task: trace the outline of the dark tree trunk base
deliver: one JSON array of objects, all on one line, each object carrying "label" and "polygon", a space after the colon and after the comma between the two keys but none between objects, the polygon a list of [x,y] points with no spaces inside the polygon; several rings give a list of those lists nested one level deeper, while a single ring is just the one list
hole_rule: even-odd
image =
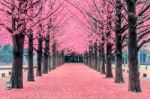
[{"label": "dark tree trunk base", "polygon": [[107,74],[106,72],[106,78],[113,78],[113,75],[111,74]]},{"label": "dark tree trunk base", "polygon": [[112,47],[111,43],[107,42],[107,53],[106,57],[107,61],[106,64],[107,62],[106,69],[106,78],[113,78],[112,69],[112,54],[111,50],[112,52]]},{"label": "dark tree trunk base", "polygon": [[101,66],[101,72],[100,70],[101,74],[105,74],[105,66],[104,59],[102,59]]},{"label": "dark tree trunk base", "polygon": [[116,62],[115,73],[115,83],[124,83],[124,81],[122,73],[122,60],[120,59],[115,60],[118,62]]},{"label": "dark tree trunk base", "polygon": [[43,74],[48,74],[48,57],[45,52],[44,55],[45,53],[44,58],[43,70]]}]

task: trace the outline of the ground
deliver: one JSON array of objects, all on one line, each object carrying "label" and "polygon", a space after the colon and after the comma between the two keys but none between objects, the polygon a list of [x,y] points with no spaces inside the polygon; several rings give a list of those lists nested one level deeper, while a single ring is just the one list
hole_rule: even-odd
[{"label": "ground", "polygon": [[142,93],[138,93],[128,92],[127,86],[127,78],[125,73],[125,83],[123,84],[118,84],[114,83],[114,79],[113,78],[109,79],[106,79],[105,76],[93,70],[82,64],[63,64],[65,65],[61,66],[45,75],[42,76],[44,77],[36,77],[36,81],[34,82],[29,82],[25,81],[24,83],[24,87],[23,89],[19,89],[7,90],[5,88],[1,88],[0,91],[0,99],[149,99],[150,97],[150,93],[149,95],[150,89],[150,80],[146,80],[142,79],[141,81],[142,89]]}]

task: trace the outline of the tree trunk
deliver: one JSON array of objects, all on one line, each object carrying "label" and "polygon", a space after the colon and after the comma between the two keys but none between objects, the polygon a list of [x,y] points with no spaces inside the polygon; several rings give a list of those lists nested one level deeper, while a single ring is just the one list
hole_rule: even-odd
[{"label": "tree trunk", "polygon": [[97,43],[95,43],[94,46],[94,61],[93,59],[94,63],[93,66],[94,64],[94,69],[97,70],[97,66],[98,68],[97,63],[98,59],[97,54],[97,50],[98,52],[97,47]]},{"label": "tree trunk", "polygon": [[57,68],[59,65],[59,60],[60,62],[59,58],[59,55],[58,50],[56,56],[56,60]]},{"label": "tree trunk", "polygon": [[42,76],[42,44],[43,42],[42,37],[39,37],[38,40],[38,45],[37,58],[37,76]]},{"label": "tree trunk", "polygon": [[105,74],[105,56],[104,47],[104,43],[102,43],[101,56],[101,69],[100,69],[102,74]]},{"label": "tree trunk", "polygon": [[53,61],[52,54],[51,51],[49,55],[50,55],[49,58],[49,62],[50,60],[49,65],[49,70],[52,70],[53,65]]},{"label": "tree trunk", "polygon": [[58,68],[59,64],[59,54],[57,50],[56,52],[56,65]]},{"label": "tree trunk", "polygon": [[106,48],[107,46],[106,51],[107,49],[106,62],[107,60],[106,69],[106,78],[112,78],[113,77],[112,70],[112,52],[111,54],[112,48],[112,44],[109,42],[107,42]]},{"label": "tree trunk", "polygon": [[91,53],[91,66],[93,70],[94,68],[94,59],[95,61],[94,57],[95,59],[94,54],[94,49],[92,45],[92,47],[91,50],[92,48]]},{"label": "tree trunk", "polygon": [[129,54],[128,52],[129,68],[129,81],[128,90],[131,91],[137,92],[141,92],[141,89],[139,76],[140,74],[139,75],[138,62],[138,58],[137,43],[137,25],[136,27],[137,23],[136,10],[136,0],[126,0],[128,13],[129,13],[128,16],[129,32],[128,31],[129,38],[128,36],[129,41],[128,44],[128,48]]},{"label": "tree trunk", "polygon": [[53,65],[52,69],[55,69],[56,67],[56,44],[54,43],[52,47],[52,57]]},{"label": "tree trunk", "polygon": [[88,55],[89,58],[88,63],[90,68],[92,68],[92,53],[90,48]]},{"label": "tree trunk", "polygon": [[49,60],[49,71],[51,71],[51,53],[49,51],[49,55],[48,58],[49,56],[48,62]]},{"label": "tree trunk", "polygon": [[33,34],[29,34],[29,38],[28,51],[28,81],[34,81],[34,72],[33,59]]},{"label": "tree trunk", "polygon": [[49,61],[48,63],[49,57],[48,58],[49,54],[49,43],[50,39],[49,41],[50,37],[48,34],[46,37],[45,43],[45,47],[44,58],[43,70],[43,74],[48,74],[48,70],[49,64],[48,66]]},{"label": "tree trunk", "polygon": [[89,56],[88,52],[86,52],[86,56],[84,57],[86,57],[85,61],[86,65],[89,65],[88,59],[89,61],[89,57],[88,54]]},{"label": "tree trunk", "polygon": [[87,59],[88,61],[87,52],[85,52],[84,55],[84,61],[83,59],[84,64],[88,65],[87,64]]},{"label": "tree trunk", "polygon": [[124,83],[124,81],[122,73],[122,41],[121,26],[121,18],[122,20],[121,16],[122,18],[121,13],[121,9],[122,7],[121,0],[116,0],[116,18],[117,16],[116,21],[116,26],[115,37],[116,35],[115,40],[116,38],[116,41],[115,45],[116,43],[115,49],[116,47],[116,59],[115,62],[116,60],[115,64],[116,62],[115,69],[115,83]]},{"label": "tree trunk", "polygon": [[64,51],[62,51],[61,53],[61,57],[60,60],[61,58],[60,65],[62,65],[64,64]]},{"label": "tree trunk", "polygon": [[24,43],[24,35],[20,33],[21,34],[16,34],[12,36],[13,42],[13,60],[12,73],[11,80],[12,84],[12,88],[23,88],[23,71],[22,73],[23,65],[23,57]]},{"label": "tree trunk", "polygon": [[65,54],[64,56],[64,51],[62,51],[62,64],[66,63],[64,62]]},{"label": "tree trunk", "polygon": [[59,54],[60,54],[57,50],[56,52],[56,65],[58,68],[59,65],[59,60],[60,62],[59,58]]},{"label": "tree trunk", "polygon": [[97,58],[98,56],[97,67],[97,71],[99,71],[100,73],[101,69],[100,71],[101,67],[102,57],[102,48],[101,43],[98,47],[98,54]]}]

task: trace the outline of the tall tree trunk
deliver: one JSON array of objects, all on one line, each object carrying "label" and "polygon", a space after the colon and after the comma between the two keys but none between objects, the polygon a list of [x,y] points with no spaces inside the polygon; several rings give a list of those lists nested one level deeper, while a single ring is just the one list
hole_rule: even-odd
[{"label": "tall tree trunk", "polygon": [[112,78],[113,77],[112,70],[112,52],[111,54],[112,50],[112,44],[109,42],[107,42],[106,48],[107,52],[106,59],[106,78]]},{"label": "tall tree trunk", "polygon": [[87,64],[87,52],[86,53],[85,51],[83,60],[84,64],[88,65]]},{"label": "tall tree trunk", "polygon": [[64,51],[62,51],[60,55],[60,61],[61,59],[60,64],[61,65],[65,64],[64,63]]},{"label": "tall tree trunk", "polygon": [[38,40],[38,45],[37,58],[37,76],[42,76],[42,45],[43,41],[42,37],[39,37]]},{"label": "tall tree trunk", "polygon": [[59,59],[59,65],[62,65],[62,52],[60,52]]},{"label": "tall tree trunk", "polygon": [[93,70],[94,68],[94,47],[92,45],[91,52],[91,66]]},{"label": "tall tree trunk", "polygon": [[50,52],[49,56],[50,54],[49,59],[50,62],[49,63],[49,69],[52,70],[53,65],[53,61],[52,52]]},{"label": "tall tree trunk", "polygon": [[124,81],[122,73],[122,41],[121,26],[121,21],[122,17],[121,10],[122,7],[121,0],[116,0],[116,18],[117,16],[116,21],[116,29],[115,34],[116,38],[115,36],[116,42],[116,48],[115,46],[116,50],[116,61],[115,64],[116,62],[115,69],[115,83],[123,83]]},{"label": "tall tree trunk", "polygon": [[89,59],[88,52],[86,52],[86,56],[84,57],[86,57],[85,61],[86,65],[89,65],[88,62]]},{"label": "tall tree trunk", "polygon": [[49,51],[49,56],[48,56],[49,58],[48,62],[49,60],[49,71],[51,71],[51,53]]},{"label": "tall tree trunk", "polygon": [[60,54],[57,50],[57,55],[56,59],[57,63],[56,61],[58,67],[60,64]]},{"label": "tall tree trunk", "polygon": [[94,64],[94,69],[97,70],[97,66],[98,68],[97,63],[98,59],[97,54],[98,49],[97,48],[97,43],[95,41],[94,48],[94,60],[93,60],[94,62],[93,66]]},{"label": "tall tree trunk", "polygon": [[87,63],[90,68],[90,50],[87,55],[88,58]]},{"label": "tall tree trunk", "polygon": [[18,33],[20,34],[16,34],[12,36],[13,42],[13,58],[12,73],[11,80],[12,84],[12,88],[23,88],[23,71],[22,73],[23,66],[23,57],[24,43],[24,34]]},{"label": "tall tree trunk", "polygon": [[29,34],[29,38],[28,51],[28,81],[34,81],[34,72],[33,59],[33,34],[31,34],[33,33]]},{"label": "tall tree trunk", "polygon": [[56,58],[56,62],[58,68],[59,65],[59,52],[57,51]]},{"label": "tall tree trunk", "polygon": [[56,49],[56,44],[54,43],[52,47],[52,57],[53,65],[52,69],[55,69],[56,67],[56,52],[57,54]]},{"label": "tall tree trunk", "polygon": [[97,58],[98,56],[97,67],[97,71],[101,72],[99,71],[101,71],[101,67],[102,57],[102,48],[101,43],[98,47],[98,54]]},{"label": "tall tree trunk", "polygon": [[105,57],[104,46],[104,42],[102,43],[101,56],[101,69],[100,69],[102,74],[105,74]]},{"label": "tall tree trunk", "polygon": [[59,65],[61,66],[62,64],[62,54],[61,52],[59,57],[60,57]]},{"label": "tall tree trunk", "polygon": [[137,25],[136,27],[137,23],[136,10],[136,0],[126,0],[127,7],[128,13],[128,17],[129,31],[128,35],[129,35],[128,39],[129,39],[128,45],[128,49],[129,53],[128,52],[129,68],[129,81],[128,90],[131,91],[137,92],[141,92],[141,89],[139,76],[140,74],[139,75],[138,62],[138,58],[137,43]]},{"label": "tall tree trunk", "polygon": [[65,54],[64,56],[64,51],[62,51],[62,64],[66,63],[64,62]]},{"label": "tall tree trunk", "polygon": [[90,68],[92,68],[92,56],[91,47],[90,47],[88,55],[89,58],[88,63]]},{"label": "tall tree trunk", "polygon": [[56,66],[58,67],[60,65],[59,63],[60,59],[59,61],[60,56],[59,58],[60,54],[57,50],[56,52]]},{"label": "tall tree trunk", "polygon": [[17,5],[19,10],[18,9],[18,14],[17,16],[14,14],[16,9],[15,8],[13,4],[16,2],[13,0],[9,1],[11,2],[11,10],[12,20],[11,25],[12,23],[11,27],[12,25],[12,31],[11,31],[13,35],[12,34],[13,46],[13,60],[12,73],[11,80],[12,84],[12,88],[23,88],[23,71],[22,73],[23,65],[23,57],[24,45],[24,41],[25,35],[24,35],[26,28],[26,21],[22,16],[22,11],[27,9],[27,7],[23,5],[27,4],[27,1],[26,0],[20,1],[19,0]]},{"label": "tall tree trunk", "polygon": [[43,74],[47,74],[48,72],[48,67],[49,67],[48,65],[49,61],[48,63],[49,57],[48,58],[49,54],[49,45],[50,41],[49,43],[50,39],[50,36],[48,35],[47,34],[45,42],[45,46],[44,59],[43,70]]}]

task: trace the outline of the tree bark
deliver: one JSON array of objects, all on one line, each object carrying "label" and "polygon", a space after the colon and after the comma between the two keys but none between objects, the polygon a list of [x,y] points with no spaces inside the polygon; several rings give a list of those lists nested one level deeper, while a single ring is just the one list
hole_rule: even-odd
[{"label": "tree bark", "polygon": [[88,57],[87,56],[87,52],[85,52],[84,55],[84,61],[83,59],[84,64],[89,65],[87,63]]},{"label": "tree bark", "polygon": [[48,62],[49,70],[50,72],[51,70],[51,53],[49,51],[49,57],[48,55],[49,58],[48,60],[49,64]]},{"label": "tree bark", "polygon": [[102,43],[101,56],[101,69],[100,69],[102,74],[105,74],[105,57],[104,46],[104,42]]},{"label": "tree bark", "polygon": [[39,37],[38,40],[38,45],[37,58],[37,76],[42,76],[42,45],[43,41],[42,37]]},{"label": "tree bark", "polygon": [[97,63],[98,59],[97,54],[98,49],[97,48],[97,43],[95,41],[94,48],[94,55],[93,53],[94,57],[93,64],[94,62],[93,66],[94,64],[94,69],[97,70],[97,66],[98,68]]},{"label": "tree bark", "polygon": [[115,83],[124,83],[124,81],[122,73],[122,41],[121,26],[121,21],[122,17],[121,14],[122,16],[121,12],[122,4],[121,5],[121,0],[116,0],[116,18],[117,16],[116,21],[116,26],[115,37],[116,41],[115,45],[116,43],[115,49],[116,47],[116,54],[115,52],[116,56],[116,59],[115,62],[116,60],[115,64],[116,62],[115,69]]},{"label": "tree bark", "polygon": [[60,67],[60,54],[57,50],[56,59],[57,68],[59,65]]},{"label": "tree bark", "polygon": [[90,53],[86,52],[85,61],[86,65],[90,66],[89,65],[89,61],[88,63],[89,59],[89,54]]},{"label": "tree bark", "polygon": [[50,52],[49,56],[50,54],[49,59],[50,62],[49,63],[49,70],[52,70],[53,65],[53,61],[52,52]]},{"label": "tree bark", "polygon": [[48,35],[47,34],[45,42],[45,46],[44,59],[43,70],[43,74],[48,74],[48,70],[49,64],[48,66],[49,61],[48,63],[49,57],[48,58],[49,54],[49,45],[50,41],[49,43],[50,39],[50,36]]},{"label": "tree bark", "polygon": [[54,43],[52,47],[52,57],[53,65],[52,69],[55,69],[56,67],[56,53],[57,55],[56,48],[56,44]]},{"label": "tree bark", "polygon": [[64,51],[62,51],[61,54],[61,65],[65,64],[64,63]]},{"label": "tree bark", "polygon": [[129,68],[129,81],[128,90],[131,91],[137,92],[141,92],[141,89],[139,76],[140,74],[139,75],[138,62],[138,54],[137,47],[138,49],[137,44],[137,25],[136,27],[137,23],[136,10],[136,0],[126,0],[127,7],[128,13],[128,19],[129,29],[128,36],[129,34],[128,40],[129,38],[128,46],[128,50],[129,54],[128,52]]},{"label": "tree bark", "polygon": [[34,72],[33,59],[33,34],[29,34],[29,38],[28,51],[28,81],[34,81]]},{"label": "tree bark", "polygon": [[95,56],[94,58],[94,46],[92,46],[91,51],[91,65],[92,69],[95,69],[94,62],[95,58],[94,60]]},{"label": "tree bark", "polygon": [[12,84],[12,88],[23,88],[23,71],[22,73],[23,65],[23,57],[24,43],[24,35],[20,33],[21,34],[16,34],[12,36],[13,42],[13,58],[12,73],[11,80]]},{"label": "tree bark", "polygon": [[89,58],[88,63],[90,68],[92,68],[92,54],[91,47],[90,47],[88,55]]},{"label": "tree bark", "polygon": [[97,52],[97,58],[96,65],[97,63],[96,69],[99,73],[100,71],[100,65],[101,59],[99,50],[99,46],[98,45]]},{"label": "tree bark", "polygon": [[101,67],[102,57],[102,48],[101,43],[98,47],[98,54],[97,58],[98,56],[97,67],[97,71],[101,72],[99,71],[101,71]]},{"label": "tree bark", "polygon": [[107,49],[106,62],[106,78],[112,78],[113,77],[112,70],[112,52],[111,54],[112,48],[112,44],[109,42],[107,42],[106,48],[107,46],[106,51]]}]

